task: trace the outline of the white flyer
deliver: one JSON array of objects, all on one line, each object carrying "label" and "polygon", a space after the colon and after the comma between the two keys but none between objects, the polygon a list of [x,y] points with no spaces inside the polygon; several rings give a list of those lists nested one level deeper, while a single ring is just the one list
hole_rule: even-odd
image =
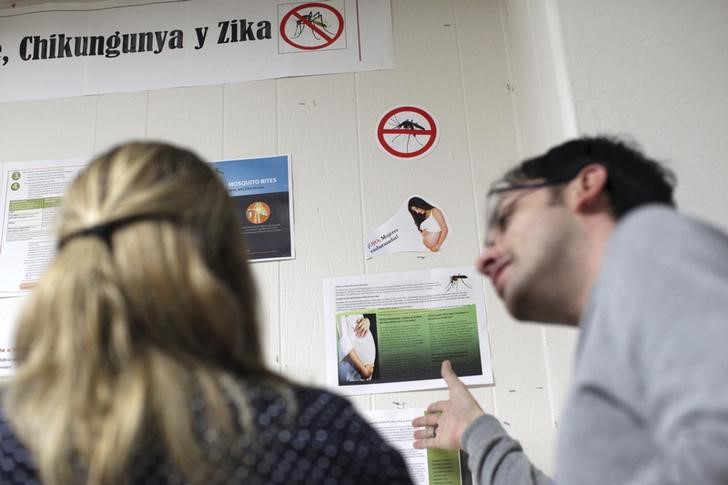
[{"label": "white flyer", "polygon": [[413,428],[410,422],[415,418],[425,414],[425,408],[408,408],[403,409],[367,410],[362,414],[370,423],[404,458],[411,477],[416,485],[463,485],[473,483],[464,454],[456,450],[428,449],[413,449]]},{"label": "white flyer", "polygon": [[32,289],[49,264],[55,253],[55,225],[62,195],[67,187],[81,169],[87,164],[87,160],[79,159],[60,160],[7,163],[3,164],[0,221],[0,297],[19,296]]},{"label": "white flyer", "polygon": [[326,349],[327,384],[341,393],[349,395],[440,388],[447,387],[439,374],[442,361],[448,359],[465,384],[470,385],[493,383],[486,319],[484,292],[481,277],[472,266],[329,278],[323,282]]}]

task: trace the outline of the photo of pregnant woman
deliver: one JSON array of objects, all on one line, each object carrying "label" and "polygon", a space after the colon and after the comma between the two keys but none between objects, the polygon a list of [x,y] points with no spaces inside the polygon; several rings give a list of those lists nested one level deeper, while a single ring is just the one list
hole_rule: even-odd
[{"label": "photo of pregnant woman", "polygon": [[339,385],[370,383],[377,376],[376,361],[377,354],[376,343],[376,314],[352,314],[350,315],[339,315],[337,319],[337,327],[339,368]]},{"label": "photo of pregnant woman", "polygon": [[422,235],[422,242],[425,247],[433,252],[438,252],[447,237],[448,231],[448,227],[443,214],[441,210],[435,207],[419,197],[411,197],[408,202],[408,209],[417,228]]}]

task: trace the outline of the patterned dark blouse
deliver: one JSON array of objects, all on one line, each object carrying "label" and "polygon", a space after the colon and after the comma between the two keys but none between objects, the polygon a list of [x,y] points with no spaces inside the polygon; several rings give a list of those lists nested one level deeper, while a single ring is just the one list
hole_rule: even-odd
[{"label": "patterned dark blouse", "polygon": [[[251,400],[255,414],[256,433],[241,434],[237,441],[229,445],[236,450],[211,447],[205,450],[209,458],[215,462],[216,474],[205,482],[215,484],[412,484],[402,456],[384,441],[380,436],[353,408],[349,402],[328,392],[309,388],[295,387],[293,392],[297,405],[296,415],[286,418],[288,402],[272,389],[248,385],[244,393]],[[31,485],[40,483],[31,455],[14,434],[3,412],[0,409],[0,484],[16,484]],[[133,461],[129,483],[135,485],[182,485],[187,482],[167,464],[163,447],[159,443],[148,445]]]}]

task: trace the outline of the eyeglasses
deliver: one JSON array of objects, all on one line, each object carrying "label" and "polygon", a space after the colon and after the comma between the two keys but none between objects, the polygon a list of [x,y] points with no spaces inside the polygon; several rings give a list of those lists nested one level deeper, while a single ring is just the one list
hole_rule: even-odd
[{"label": "eyeglasses", "polygon": [[[573,177],[559,177],[555,179],[537,182],[511,183],[504,181],[495,184],[488,192],[486,199],[486,219],[485,246],[492,246],[494,242],[494,237],[501,235],[505,232],[512,217],[515,213],[518,202],[524,197],[529,194],[534,190],[547,187],[562,185],[570,181]],[[501,205],[501,200],[500,195],[506,192],[512,192],[514,191],[522,191],[524,192],[514,197],[506,205]]]}]

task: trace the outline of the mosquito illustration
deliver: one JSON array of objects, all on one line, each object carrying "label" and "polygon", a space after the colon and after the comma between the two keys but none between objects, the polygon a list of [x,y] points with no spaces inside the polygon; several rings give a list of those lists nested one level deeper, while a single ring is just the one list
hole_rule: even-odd
[{"label": "mosquito illustration", "polygon": [[459,287],[460,283],[461,283],[468,288],[472,288],[465,280],[469,277],[461,274],[454,274],[456,275],[451,275],[449,279],[449,283],[444,291],[448,292],[454,287],[456,291],[459,291]]},{"label": "mosquito illustration", "polygon": [[321,40],[317,35],[317,31],[312,26],[312,25],[317,27],[332,36],[336,35],[328,29],[329,25],[324,22],[323,15],[320,11],[314,12],[310,11],[296,21],[296,28],[292,38],[297,38],[301,36],[307,26],[310,27],[313,35],[316,40]]},{"label": "mosquito illustration", "polygon": [[[406,119],[400,123],[396,116],[393,116],[393,119],[389,121],[393,129],[398,129],[414,131],[415,130],[427,130],[423,126],[411,119]],[[399,133],[391,140],[393,144],[393,142],[403,134],[407,135],[406,148],[405,152],[409,152],[409,143],[411,138],[421,147],[423,146],[417,138],[417,133]]]}]

